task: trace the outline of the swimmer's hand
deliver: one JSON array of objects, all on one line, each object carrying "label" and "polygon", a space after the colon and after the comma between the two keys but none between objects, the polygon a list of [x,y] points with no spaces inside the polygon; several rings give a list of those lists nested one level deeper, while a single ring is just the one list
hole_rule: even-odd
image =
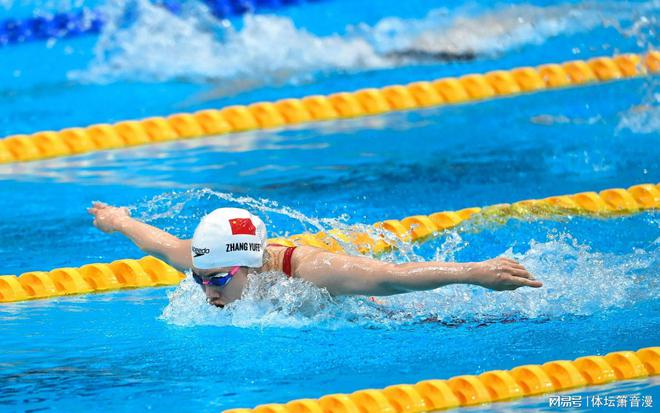
[{"label": "swimmer's hand", "polygon": [[126,221],[131,219],[129,210],[124,207],[114,207],[101,202],[93,202],[92,207],[87,210],[94,218],[93,224],[98,229],[106,233],[112,233],[121,229],[121,227]]},{"label": "swimmer's hand", "polygon": [[182,271],[192,268],[191,245],[191,240],[182,240],[175,236],[148,224],[139,221],[131,217],[128,208],[111,206],[101,202],[94,202],[87,212],[94,217],[93,225],[105,233],[112,233],[117,232],[122,234],[132,241],[136,246],[146,253],[162,259]]},{"label": "swimmer's hand", "polygon": [[469,278],[471,283],[486,288],[497,291],[513,290],[524,286],[536,288],[542,287],[542,282],[534,279],[534,276],[527,271],[524,266],[514,260],[507,258],[496,258],[490,260],[474,263],[469,270]]}]

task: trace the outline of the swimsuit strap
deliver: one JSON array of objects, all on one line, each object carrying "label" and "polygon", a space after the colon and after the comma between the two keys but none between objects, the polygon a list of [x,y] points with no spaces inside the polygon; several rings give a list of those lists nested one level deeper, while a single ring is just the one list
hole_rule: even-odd
[{"label": "swimsuit strap", "polygon": [[297,247],[291,247],[279,244],[272,243],[267,245],[271,246],[275,246],[286,247],[284,254],[283,262],[283,266],[282,270],[289,278],[292,277],[292,257],[293,253]]},{"label": "swimsuit strap", "polygon": [[284,254],[283,265],[283,272],[290,278],[292,275],[292,255],[296,248],[297,247],[287,247]]}]

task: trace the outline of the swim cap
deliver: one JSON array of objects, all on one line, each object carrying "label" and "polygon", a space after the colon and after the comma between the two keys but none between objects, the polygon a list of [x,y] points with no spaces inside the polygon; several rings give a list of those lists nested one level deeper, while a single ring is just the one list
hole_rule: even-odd
[{"label": "swim cap", "polygon": [[221,267],[241,266],[252,267],[260,267],[263,263],[263,258],[266,242],[266,229],[263,221],[246,210],[237,208],[218,208],[202,218],[193,235],[191,253],[194,267],[201,269],[211,269]]}]

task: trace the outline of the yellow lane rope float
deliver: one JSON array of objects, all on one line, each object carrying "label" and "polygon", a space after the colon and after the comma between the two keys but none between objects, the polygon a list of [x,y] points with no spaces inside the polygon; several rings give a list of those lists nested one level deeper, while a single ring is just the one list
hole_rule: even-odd
[{"label": "yellow lane rope float", "polygon": [[[420,242],[471,219],[479,217],[496,220],[565,214],[575,214],[606,217],[632,214],[660,207],[660,184],[639,184],[626,189],[618,188],[604,190],[598,193],[590,192],[521,201],[511,204],[499,204],[481,208],[468,208],[456,211],[446,211],[425,215],[410,216],[399,220],[388,220],[373,224],[375,231],[371,234],[363,230],[345,231],[334,229],[327,232],[297,234],[286,238],[275,238],[268,241],[288,246],[305,245],[317,247],[334,252],[345,252],[345,246],[351,246],[363,253],[368,252],[379,254],[395,247],[396,243],[383,235],[390,234],[400,242]],[[130,288],[176,285],[186,276],[156,257],[148,256],[138,260],[124,259],[108,263],[89,264],[79,268],[60,268],[48,272],[42,271],[27,272],[19,276],[11,275],[0,276],[0,303]]]},{"label": "yellow lane rope float", "polygon": [[598,57],[586,61],[578,60],[562,63],[495,71],[484,74],[469,74],[456,78],[452,77],[431,81],[421,81],[403,85],[393,85],[380,88],[369,88],[356,91],[335,93],[327,96],[317,95],[296,99],[285,99],[274,102],[258,102],[246,106],[240,105],[230,106],[219,110],[209,109],[191,113],[180,113],[165,117],[153,117],[145,119],[64,129],[59,131],[44,131],[28,135],[13,135],[0,140],[0,163],[20,162],[73,155],[82,153],[251,130],[272,128],[301,123],[375,115],[394,111],[416,109],[442,105],[455,104],[523,93],[613,80],[660,72],[660,52],[652,51],[645,55],[627,54],[611,57]]},{"label": "yellow lane rope float", "polygon": [[242,408],[226,410],[222,413],[417,413],[496,402],[516,400],[520,398],[563,391],[588,386],[600,385],[610,382],[643,378],[660,374],[660,347],[650,347],[635,351],[619,351],[610,353],[604,356],[583,356],[572,361],[566,360],[551,361],[540,365],[524,365],[508,370],[495,370],[476,375],[464,375],[450,378],[446,380],[427,380],[412,384],[393,385],[382,389],[360,390],[350,394],[333,394],[324,396],[318,399],[301,399],[282,404],[264,404],[251,409]]}]

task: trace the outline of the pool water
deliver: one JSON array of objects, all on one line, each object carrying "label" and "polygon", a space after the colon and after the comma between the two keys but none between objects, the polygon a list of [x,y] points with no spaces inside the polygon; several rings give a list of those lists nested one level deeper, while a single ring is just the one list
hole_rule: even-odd
[{"label": "pool water", "polygon": [[[432,259],[466,261],[482,260],[503,254],[520,260],[546,284],[542,289],[498,293],[462,285],[386,298],[380,306],[361,298],[334,298],[302,281],[268,273],[252,280],[243,298],[223,311],[206,305],[200,290],[187,278],[178,287],[135,290],[0,305],[0,411],[143,411],[207,412],[451,376],[658,345],[660,215],[652,212],[608,219],[566,217],[472,224],[380,258],[399,262]],[[169,143],[0,167],[0,273],[11,274],[143,256],[141,252],[119,235],[106,235],[93,228],[85,209],[94,199],[131,207],[133,215],[182,237],[190,237],[200,216],[219,206],[242,206],[261,214],[273,236],[455,209],[660,181],[658,144],[660,125],[656,76],[468,104]],[[219,23],[192,1],[184,17],[175,17],[144,1],[94,3],[119,17],[102,35],[0,48],[0,131],[2,136],[289,97],[432,79],[445,76],[646,50],[655,44],[659,2],[491,2],[383,1],[378,3],[326,0]],[[388,52],[421,47],[477,53],[476,61],[455,63],[389,59]],[[577,390],[577,394],[638,394],[660,397],[657,379],[647,379]],[[0,10],[8,16],[28,16],[31,11],[80,6],[75,2],[56,6],[51,2],[3,1]],[[548,409],[547,396],[497,406],[522,411]],[[133,21],[118,16],[130,7]]]}]

